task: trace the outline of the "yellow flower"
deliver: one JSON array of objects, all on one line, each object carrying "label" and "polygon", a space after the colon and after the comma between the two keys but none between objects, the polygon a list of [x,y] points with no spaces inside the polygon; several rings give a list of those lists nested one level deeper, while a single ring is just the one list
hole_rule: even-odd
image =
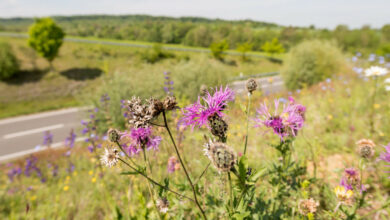
[{"label": "yellow flower", "polygon": [[65,191],[68,191],[69,190],[69,186],[67,185],[63,187],[64,192]]},{"label": "yellow flower", "polygon": [[374,108],[377,109],[381,108],[380,107],[380,104],[374,104]]},{"label": "yellow flower", "polygon": [[334,100],[330,98],[328,99],[329,103],[333,103]]},{"label": "yellow flower", "polygon": [[383,132],[379,132],[379,136],[383,137],[384,135],[384,133]]},{"label": "yellow flower", "polygon": [[271,77],[269,77],[268,80],[269,83],[272,83],[273,82],[273,78]]},{"label": "yellow flower", "polygon": [[77,174],[77,171],[74,171],[73,174],[75,176],[77,176],[78,172]]},{"label": "yellow flower", "polygon": [[36,200],[37,196],[35,195],[33,196],[31,196],[30,199],[32,201]]},{"label": "yellow flower", "polygon": [[329,115],[327,116],[328,120],[334,119],[333,118],[333,116],[331,115]]},{"label": "yellow flower", "polygon": [[91,180],[92,183],[95,183],[96,181],[96,177],[93,177]]},{"label": "yellow flower", "polygon": [[93,171],[91,169],[89,172],[90,177],[92,174],[93,176]]},{"label": "yellow flower", "polygon": [[350,199],[353,195],[353,191],[349,190],[347,190],[342,186],[337,186],[334,190],[335,193],[337,198],[341,201],[346,201]]}]

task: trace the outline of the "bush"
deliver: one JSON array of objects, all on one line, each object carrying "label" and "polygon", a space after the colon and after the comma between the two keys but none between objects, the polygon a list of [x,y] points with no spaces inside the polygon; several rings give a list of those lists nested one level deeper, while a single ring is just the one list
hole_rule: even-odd
[{"label": "bush", "polygon": [[0,79],[6,79],[10,78],[18,71],[19,67],[18,61],[17,60],[12,51],[12,49],[9,44],[5,43],[0,43]]},{"label": "bush", "polygon": [[164,50],[160,44],[154,44],[152,48],[141,54],[142,59],[147,62],[150,63],[155,63],[163,59],[168,58],[173,58],[175,54],[171,53],[170,53]]},{"label": "bush", "polygon": [[268,41],[263,44],[261,48],[263,51],[271,55],[272,57],[274,54],[278,54],[286,52],[281,43],[280,44],[277,38],[273,38],[272,41]]},{"label": "bush", "polygon": [[331,77],[333,74],[337,73],[344,64],[345,60],[340,49],[333,43],[325,41],[315,40],[310,41],[306,41],[291,49],[287,56],[282,69],[282,76],[288,89],[298,89],[306,86],[310,86]]},{"label": "bush", "polygon": [[216,42],[212,43],[210,47],[211,52],[214,58],[218,59],[219,60],[223,60],[225,55],[224,53],[229,47],[229,46],[226,40],[222,40],[224,41]]}]

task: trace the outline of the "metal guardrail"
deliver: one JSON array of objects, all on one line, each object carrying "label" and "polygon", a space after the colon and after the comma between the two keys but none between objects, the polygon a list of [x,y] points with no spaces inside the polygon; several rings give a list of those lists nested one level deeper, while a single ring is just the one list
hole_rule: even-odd
[{"label": "metal guardrail", "polygon": [[[83,43],[100,44],[107,45],[124,46],[128,47],[145,48],[151,48],[154,46],[150,44],[139,44],[124,42],[105,41],[101,40],[84,39],[68,37],[65,37],[64,41],[75,42]],[[205,49],[199,48],[184,48],[168,46],[164,46],[161,48],[168,50],[174,51],[191,52],[205,53],[209,53],[212,52],[208,49],[204,48]],[[28,38],[27,34],[20,33],[16,33],[0,32],[0,36],[19,38]],[[247,53],[246,56],[262,58],[268,59],[275,62],[282,62],[282,60],[277,58],[256,54]],[[241,56],[242,54],[238,52],[230,51],[228,51],[223,53],[235,56]]]},{"label": "metal guardrail", "polygon": [[261,78],[275,76],[280,74],[280,72],[276,72],[278,71],[274,72],[270,72],[254,74],[250,75],[246,75],[234,77],[230,78],[230,81],[245,80],[251,78]]}]

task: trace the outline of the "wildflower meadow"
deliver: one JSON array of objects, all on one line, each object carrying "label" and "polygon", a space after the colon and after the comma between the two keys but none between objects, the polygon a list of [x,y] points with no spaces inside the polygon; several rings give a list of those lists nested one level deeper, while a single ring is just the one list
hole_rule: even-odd
[{"label": "wildflower meadow", "polygon": [[[364,71],[357,71],[362,66],[371,64],[354,57],[345,72],[309,88],[269,95],[262,94],[255,79],[247,80],[244,94],[237,94],[228,86],[202,87],[195,101],[179,100],[174,96],[174,85],[169,72],[164,73],[166,81],[161,97],[144,99],[134,96],[117,103],[111,101],[110,94],[103,94],[82,122],[81,135],[88,137],[82,142],[76,142],[77,136],[75,131],[71,129],[62,149],[51,149],[53,135],[48,131],[43,134],[42,148],[48,149],[2,165],[0,211],[2,219],[212,219],[388,219],[390,201],[388,197],[389,182],[390,148],[388,134],[390,130],[387,69],[380,66],[367,67]],[[120,106],[121,115],[113,115],[109,109],[115,105]],[[119,117],[123,124],[114,123]]]}]

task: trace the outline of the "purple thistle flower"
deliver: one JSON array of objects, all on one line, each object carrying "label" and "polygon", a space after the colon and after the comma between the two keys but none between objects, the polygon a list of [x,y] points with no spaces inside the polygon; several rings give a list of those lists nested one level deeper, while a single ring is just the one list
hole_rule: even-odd
[{"label": "purple thistle flower", "polygon": [[[215,92],[212,96],[207,90],[205,97],[198,97],[198,101],[189,106],[185,107],[182,111],[183,117],[179,122],[185,126],[192,126],[193,129],[196,126],[201,127],[207,125],[209,117],[215,114],[221,117],[225,115],[221,112],[226,109],[228,101],[234,101],[234,92],[230,88],[226,87],[224,91],[222,85],[219,90],[216,88]],[[203,100],[204,104],[201,103],[201,100]]]},{"label": "purple thistle flower", "polygon": [[43,145],[46,146],[50,146],[52,144],[53,140],[53,136],[50,131],[46,131],[44,134],[43,141]]},{"label": "purple thistle flower", "polygon": [[296,136],[298,131],[303,127],[304,121],[304,115],[306,108],[299,104],[295,104],[295,100],[291,97],[289,97],[290,103],[287,105],[283,105],[282,112],[278,113],[279,107],[279,100],[274,100],[274,113],[271,112],[267,105],[264,102],[257,111],[258,115],[258,119],[254,119],[259,123],[257,126],[264,126],[270,128],[282,139],[289,136]]},{"label": "purple thistle flower", "polygon": [[129,155],[134,155],[139,153],[141,149],[145,148],[148,150],[152,149],[157,150],[162,138],[158,136],[154,136],[152,135],[152,131],[150,127],[146,127],[146,128],[141,127],[139,128],[133,128],[130,132],[126,131],[120,133],[121,137],[121,141],[123,141],[127,144],[122,145],[126,148]]},{"label": "purple thistle flower", "polygon": [[[390,143],[386,146],[384,146],[384,147],[386,151],[381,153],[379,157],[378,156],[378,160],[380,160],[384,161],[388,163],[386,166],[386,167],[390,167]],[[390,175],[388,178],[390,179]],[[386,172],[390,172],[390,171],[388,171]]]}]

